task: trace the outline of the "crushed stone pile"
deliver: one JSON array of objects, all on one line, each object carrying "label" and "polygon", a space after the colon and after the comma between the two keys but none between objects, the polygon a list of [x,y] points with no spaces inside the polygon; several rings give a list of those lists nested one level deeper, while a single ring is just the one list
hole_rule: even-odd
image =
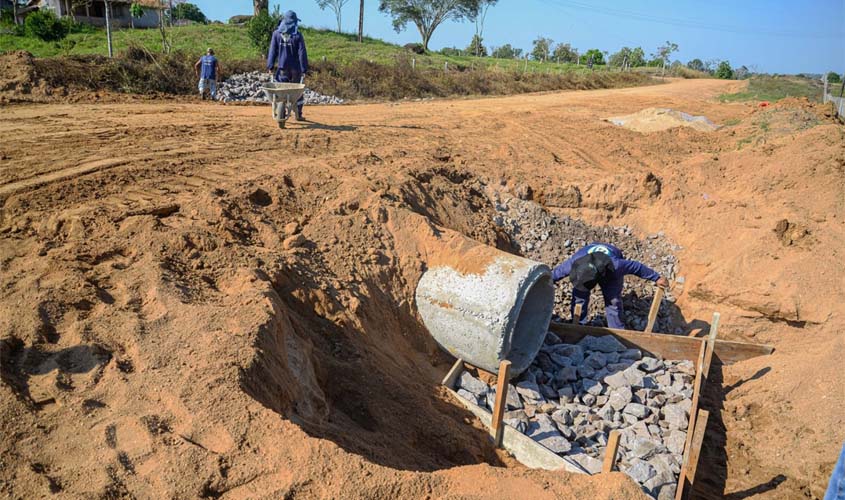
[{"label": "crushed stone pile", "polygon": [[[509,235],[516,251],[527,258],[545,263],[553,268],[575,253],[579,248],[594,242],[610,243],[620,248],[626,258],[641,261],[673,282],[672,289],[677,292],[683,288],[685,277],[677,275],[679,268],[675,253],[682,248],[670,242],[662,232],[650,235],[644,240],[637,238],[629,226],[592,226],[580,220],[550,213],[539,204],[514,197],[506,197],[496,194],[493,201],[497,211],[493,222]],[[624,317],[627,329],[643,330],[646,325],[654,288],[653,283],[634,277],[628,277],[625,281],[623,292]],[[655,327],[656,332],[681,334],[687,326],[674,304],[675,296],[668,290],[662,301]],[[571,285],[568,280],[563,280],[555,286],[555,313],[559,318],[570,319]],[[604,315],[604,303],[598,286],[591,295],[589,310],[590,323],[596,326],[606,326]]]},{"label": "crushed stone pile", "polygon": [[[218,85],[218,100],[225,102],[248,102],[267,103],[269,102],[261,87],[267,83],[271,82],[271,74],[264,72],[255,71],[246,73],[234,74]],[[306,88],[304,96],[306,105],[336,105],[343,104],[344,100],[335,96],[327,96]]]},{"label": "crushed stone pile", "polygon": [[716,131],[720,127],[704,116],[696,116],[680,111],[664,108],[648,108],[633,114],[608,118],[607,122],[635,131],[645,133],[661,131],[677,127],[687,127],[704,132]]},{"label": "crushed stone pile", "polygon": [[[576,345],[564,343],[553,333],[549,331],[539,354],[530,367],[508,387],[504,422],[561,456],[576,462],[592,474],[600,472],[610,430],[621,430],[617,467],[639,483],[646,493],[659,500],[673,499],[682,462],[693,392],[694,366],[690,360],[673,361],[644,356],[639,349],[629,349],[612,336],[595,337],[587,336]],[[460,396],[492,411],[495,400],[495,388],[464,371],[458,382]]]}]

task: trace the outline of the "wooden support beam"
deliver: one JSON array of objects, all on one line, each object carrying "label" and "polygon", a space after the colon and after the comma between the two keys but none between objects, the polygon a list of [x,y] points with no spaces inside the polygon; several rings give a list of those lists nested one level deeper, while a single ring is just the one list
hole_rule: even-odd
[{"label": "wooden support beam", "polygon": [[707,343],[702,343],[698,359],[696,363],[696,374],[693,386],[693,395],[689,415],[690,415],[687,428],[683,454],[683,459],[682,463],[686,463],[688,457],[693,435],[695,430],[696,420],[695,416],[698,412],[699,400],[701,394],[704,388],[705,377],[704,376],[704,366],[707,349]]},{"label": "wooden support beam", "polygon": [[507,360],[500,361],[498,376],[495,403],[494,403],[491,425],[491,432],[493,436],[495,446],[500,447],[502,442],[503,428],[503,416],[506,404],[507,398],[508,385],[511,362]]},{"label": "wooden support beam", "polygon": [[442,381],[442,385],[443,385],[450,389],[454,389],[454,385],[461,372],[463,371],[464,365],[464,361],[459,358],[453,365]]},{"label": "wooden support beam", "polygon": [[678,485],[676,491],[675,500],[685,500],[689,497],[694,486],[698,463],[709,416],[709,412],[705,410],[699,410],[696,420],[694,435],[691,444],[688,457],[684,462],[680,473]]},{"label": "wooden support beam", "polygon": [[720,313],[716,312],[713,316],[707,341],[707,349],[705,355],[704,363],[702,368],[703,370],[703,375],[706,381],[709,374],[709,369],[712,362],[715,350],[719,323],[720,321]]},{"label": "wooden support beam", "polygon": [[[686,359],[695,361],[703,339],[676,335],[646,333],[628,330],[594,327],[552,322],[549,329],[557,334],[565,343],[576,343],[587,335],[597,336],[614,335],[624,344],[630,347],[642,349],[653,354],[661,355],[666,359]],[[774,351],[774,347],[767,345],[721,340],[716,339],[714,353],[712,359],[713,363],[730,364],[763,355],[768,355]]]},{"label": "wooden support beam", "polygon": [[612,471],[614,467],[619,444],[620,432],[619,430],[612,430],[609,435],[608,442],[605,450],[605,454],[602,469],[602,473],[607,473]]},{"label": "wooden support beam", "polygon": [[655,286],[654,295],[648,316],[647,324],[644,331],[647,333],[652,333],[658,314],[660,305],[665,293],[665,289],[660,286]]},{"label": "wooden support beam", "polygon": [[580,320],[583,309],[582,310],[583,304],[579,303],[574,305],[574,311],[572,321],[573,324],[578,324]]}]

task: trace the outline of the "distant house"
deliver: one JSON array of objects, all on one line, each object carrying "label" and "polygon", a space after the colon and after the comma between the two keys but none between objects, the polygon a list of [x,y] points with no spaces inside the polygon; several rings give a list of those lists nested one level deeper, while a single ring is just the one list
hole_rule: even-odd
[{"label": "distant house", "polygon": [[[167,5],[158,0],[117,0],[101,1],[91,0],[87,2],[76,0],[30,0],[26,7],[19,9],[19,15],[24,17],[31,11],[42,9],[51,9],[59,16],[71,16],[78,22],[104,27],[107,4],[110,9],[109,16],[113,27],[124,27],[149,28],[158,26],[160,11],[168,9]],[[130,12],[130,5],[137,2],[142,6],[144,13],[142,17],[133,19]]]}]

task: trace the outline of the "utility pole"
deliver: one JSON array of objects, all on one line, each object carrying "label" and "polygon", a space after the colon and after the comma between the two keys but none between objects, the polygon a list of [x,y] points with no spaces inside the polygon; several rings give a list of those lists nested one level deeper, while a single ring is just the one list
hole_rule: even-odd
[{"label": "utility pole", "polygon": [[360,0],[359,12],[358,31],[358,42],[361,43],[363,42],[363,33],[364,11],[364,0]]},{"label": "utility pole", "polygon": [[105,14],[105,18],[107,37],[107,41],[109,58],[113,58],[112,34],[111,29],[111,17],[110,15],[111,5],[109,1],[104,1]]}]

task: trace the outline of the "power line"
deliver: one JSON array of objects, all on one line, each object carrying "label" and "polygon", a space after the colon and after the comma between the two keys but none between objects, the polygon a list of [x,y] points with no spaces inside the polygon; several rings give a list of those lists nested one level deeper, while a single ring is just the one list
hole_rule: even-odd
[{"label": "power line", "polygon": [[746,29],[733,26],[713,24],[692,20],[651,15],[622,9],[593,5],[571,0],[546,0],[560,7],[586,10],[606,15],[674,26],[742,34],[752,34],[770,36],[801,38],[832,38],[841,39],[845,37],[845,33],[813,33],[793,31],[777,31]]}]

